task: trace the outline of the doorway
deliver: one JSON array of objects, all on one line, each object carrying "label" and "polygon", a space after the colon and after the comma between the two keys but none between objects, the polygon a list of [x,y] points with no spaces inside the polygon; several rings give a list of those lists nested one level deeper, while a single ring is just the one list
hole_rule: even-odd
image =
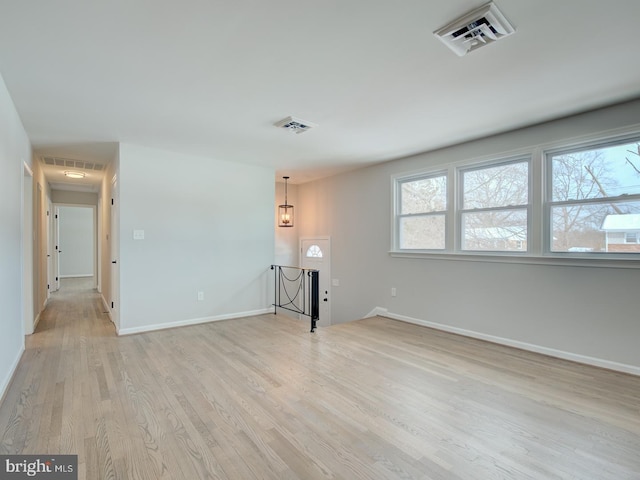
[{"label": "doorway", "polygon": [[58,205],[53,208],[55,212],[52,232],[55,244],[54,256],[55,288],[56,292],[60,287],[60,280],[66,278],[91,278],[91,285],[95,288],[97,258],[96,225],[96,207],[91,205]]},{"label": "doorway", "polygon": [[304,237],[300,238],[300,267],[306,269],[314,269],[319,271],[319,318],[317,325],[321,327],[331,325],[331,309],[330,280],[330,262],[331,258],[330,241],[330,237],[325,236],[319,237]]}]

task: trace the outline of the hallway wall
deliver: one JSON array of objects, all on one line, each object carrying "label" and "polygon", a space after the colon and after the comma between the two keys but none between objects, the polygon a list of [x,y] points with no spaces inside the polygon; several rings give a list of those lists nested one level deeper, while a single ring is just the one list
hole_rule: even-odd
[{"label": "hallway wall", "polygon": [[34,309],[36,316],[36,323],[47,302],[48,298],[50,279],[48,274],[49,264],[49,259],[48,255],[54,255],[48,252],[49,225],[48,221],[49,201],[51,198],[51,190],[39,161],[33,161],[34,183],[33,213],[34,219]]},{"label": "hallway wall", "polygon": [[22,214],[23,162],[32,165],[32,155],[30,143],[15,107],[2,77],[0,75],[0,172],[0,222],[2,226],[0,232],[0,399],[4,393],[24,349],[22,285],[23,272],[22,267],[23,250],[22,241]]}]

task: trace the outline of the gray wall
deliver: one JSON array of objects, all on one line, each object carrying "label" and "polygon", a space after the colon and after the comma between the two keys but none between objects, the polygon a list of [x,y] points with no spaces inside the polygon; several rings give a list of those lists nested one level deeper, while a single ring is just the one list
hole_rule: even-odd
[{"label": "gray wall", "polygon": [[[265,311],[271,302],[268,296],[269,268],[274,258],[274,222],[273,210],[275,177],[274,170],[126,144],[121,144],[119,156],[120,252],[120,332],[125,333],[236,316]],[[133,230],[144,230],[144,240],[134,240]],[[198,290],[205,294],[202,302],[197,299]]]},{"label": "gray wall", "polygon": [[0,318],[0,399],[4,393],[24,349],[22,313],[22,258],[23,254],[21,233],[23,216],[22,211],[23,162],[32,165],[30,143],[3,80],[0,75],[0,225]]},{"label": "gray wall", "polygon": [[[332,319],[334,323],[359,319],[380,307],[398,318],[436,323],[443,328],[575,359],[587,359],[599,364],[640,372],[640,316],[640,297],[637,293],[640,282],[640,269],[606,268],[533,264],[512,264],[454,259],[400,258],[390,256],[391,218],[391,176],[464,160],[591,135],[637,123],[640,118],[640,100],[626,104],[379,165],[299,186],[299,235],[304,236],[328,234],[332,239],[332,277],[340,280],[340,286],[332,289],[333,303]],[[391,286],[397,288],[397,297],[390,297]]]},{"label": "gray wall", "polygon": [[59,274],[61,278],[68,277],[93,276],[95,268],[95,233],[94,207],[62,206],[58,208],[59,220],[59,247],[61,252],[59,256]]}]

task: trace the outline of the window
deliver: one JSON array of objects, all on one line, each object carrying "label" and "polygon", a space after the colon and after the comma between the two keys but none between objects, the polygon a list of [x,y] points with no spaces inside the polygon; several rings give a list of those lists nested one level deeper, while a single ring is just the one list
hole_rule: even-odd
[{"label": "window", "polygon": [[603,145],[586,149],[555,152],[547,156],[549,175],[547,196],[549,208],[549,239],[551,252],[630,253],[635,251],[615,246],[626,242],[624,231],[633,227],[640,215],[640,149],[640,142],[628,142]]},{"label": "window", "polygon": [[323,253],[321,249],[318,245],[314,244],[307,249],[306,256],[308,258],[321,258],[323,257]]},{"label": "window", "polygon": [[[613,266],[640,267],[640,137],[637,131],[631,135],[627,132],[608,139],[600,139],[574,146],[545,150],[543,145],[533,146],[507,158],[484,158],[472,161],[458,160],[437,170],[394,178],[392,254],[400,256],[426,256],[433,255],[482,256],[481,260],[512,262],[566,264],[572,265],[583,262],[587,265]],[[591,259],[608,259],[612,262],[598,260],[594,263]]]},{"label": "window", "polygon": [[529,170],[529,163],[526,159],[512,162],[462,170],[459,175],[460,181],[461,207],[460,212],[461,250],[472,251],[491,251],[514,252],[525,250],[528,236]]},{"label": "window", "polygon": [[434,175],[401,180],[397,183],[396,222],[396,245],[403,250],[445,250],[446,225],[447,221],[447,175],[439,173]]}]

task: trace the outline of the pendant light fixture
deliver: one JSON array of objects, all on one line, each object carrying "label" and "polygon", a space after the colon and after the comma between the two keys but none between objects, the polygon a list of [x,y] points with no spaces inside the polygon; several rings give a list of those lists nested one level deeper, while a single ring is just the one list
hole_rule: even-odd
[{"label": "pendant light fixture", "polygon": [[294,227],[294,207],[288,204],[287,195],[287,180],[290,178],[287,176],[282,177],[285,181],[285,202],[283,205],[279,205],[278,212],[278,227]]}]

